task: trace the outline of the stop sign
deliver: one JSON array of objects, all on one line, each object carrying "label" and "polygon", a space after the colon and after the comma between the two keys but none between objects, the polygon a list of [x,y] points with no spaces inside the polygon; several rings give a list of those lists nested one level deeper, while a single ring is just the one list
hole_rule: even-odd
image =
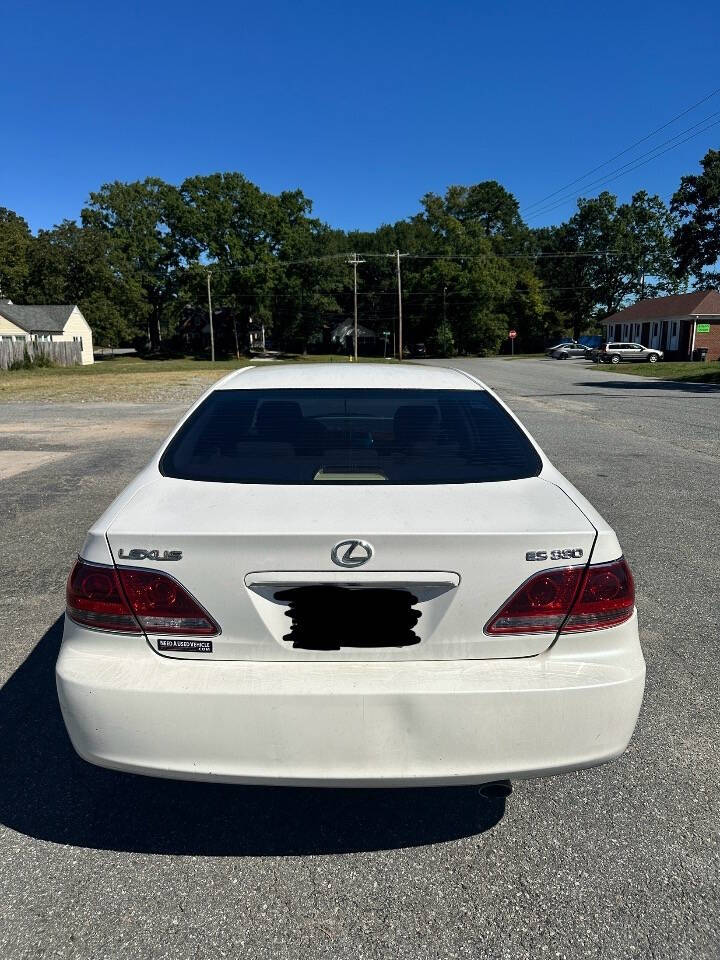
[{"label": "stop sign", "polygon": [[515,339],[517,335],[517,331],[513,329],[511,330],[510,330],[508,335],[510,339]]}]

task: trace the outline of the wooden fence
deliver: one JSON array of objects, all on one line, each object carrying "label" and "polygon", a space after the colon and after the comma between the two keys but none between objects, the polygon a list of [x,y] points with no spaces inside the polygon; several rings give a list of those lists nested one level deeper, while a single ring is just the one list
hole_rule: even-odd
[{"label": "wooden fence", "polygon": [[15,362],[22,363],[26,356],[31,360],[41,355],[47,356],[54,365],[63,366],[70,366],[82,363],[81,343],[74,341],[61,342],[35,341],[18,341],[0,340],[0,370],[8,370],[11,364]]}]

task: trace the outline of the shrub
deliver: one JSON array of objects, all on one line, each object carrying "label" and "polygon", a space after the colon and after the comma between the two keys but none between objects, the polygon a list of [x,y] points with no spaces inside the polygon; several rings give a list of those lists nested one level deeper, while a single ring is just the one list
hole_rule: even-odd
[{"label": "shrub", "polygon": [[449,325],[445,324],[441,324],[436,331],[434,336],[431,341],[434,354],[440,357],[447,358],[455,356],[455,345],[453,335]]},{"label": "shrub", "polygon": [[23,348],[23,358],[11,362],[8,366],[8,371],[28,370],[53,367],[54,363],[46,352],[37,350],[34,357],[31,357],[26,347]]}]

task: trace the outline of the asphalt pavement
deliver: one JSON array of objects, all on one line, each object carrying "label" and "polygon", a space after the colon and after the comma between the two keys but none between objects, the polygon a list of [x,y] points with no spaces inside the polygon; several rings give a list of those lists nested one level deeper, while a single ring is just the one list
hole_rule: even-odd
[{"label": "asphalt pavement", "polygon": [[678,385],[591,369],[585,361],[452,360],[489,384],[514,408],[555,463],[614,525],[636,577],[642,641],[648,666],[646,698],[629,752],[613,764],[556,778],[516,783],[508,801],[482,799],[474,788],[370,791],[246,788],[153,780],[96,769],[75,757],[64,732],[55,697],[53,671],[61,634],[64,581],[87,528],[150,456],[187,404],[4,404],[0,412],[0,957],[15,958],[387,957],[568,958],[716,958],[720,956],[720,741],[718,601],[720,594],[720,386]]}]

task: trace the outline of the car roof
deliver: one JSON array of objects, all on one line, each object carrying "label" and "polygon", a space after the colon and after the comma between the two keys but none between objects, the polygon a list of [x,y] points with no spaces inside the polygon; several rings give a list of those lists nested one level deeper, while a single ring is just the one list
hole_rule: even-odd
[{"label": "car roof", "polygon": [[228,377],[218,382],[217,389],[339,388],[372,389],[484,389],[483,385],[460,370],[452,368],[417,364],[351,363],[310,363],[274,364],[261,367],[249,367],[236,371]]}]

